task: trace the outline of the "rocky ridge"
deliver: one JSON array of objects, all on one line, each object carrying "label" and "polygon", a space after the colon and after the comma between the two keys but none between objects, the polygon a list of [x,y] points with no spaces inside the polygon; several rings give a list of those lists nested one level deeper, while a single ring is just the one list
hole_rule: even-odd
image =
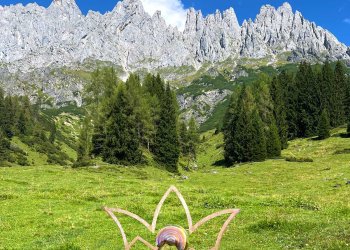
[{"label": "rocky ridge", "polygon": [[328,31],[305,19],[299,11],[294,12],[289,4],[285,3],[277,9],[269,5],[264,5],[255,20],[245,20],[240,27],[233,8],[204,17],[202,13],[193,9],[188,11],[185,29],[182,33],[175,27],[168,26],[158,11],[152,16],[146,13],[140,0],[126,0],[119,2],[113,10],[103,15],[97,12],[90,11],[85,17],[81,12],[74,0],[54,0],[47,9],[36,4],[0,6],[0,63],[11,72],[21,71],[29,72],[39,68],[51,67],[72,66],[85,60],[94,60],[107,61],[123,67],[127,72],[142,68],[150,70],[166,67],[193,66],[198,69],[204,62],[219,62],[231,58],[263,58],[269,56],[275,56],[282,53],[290,53],[289,60],[298,60],[312,57],[322,60],[328,58],[332,60],[341,59],[350,60],[350,49]]}]

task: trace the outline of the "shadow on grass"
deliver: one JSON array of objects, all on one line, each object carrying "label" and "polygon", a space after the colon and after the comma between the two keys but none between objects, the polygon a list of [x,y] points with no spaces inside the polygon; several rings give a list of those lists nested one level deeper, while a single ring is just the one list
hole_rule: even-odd
[{"label": "shadow on grass", "polygon": [[338,150],[334,152],[334,155],[346,154],[350,154],[350,148],[347,149],[339,150]]}]

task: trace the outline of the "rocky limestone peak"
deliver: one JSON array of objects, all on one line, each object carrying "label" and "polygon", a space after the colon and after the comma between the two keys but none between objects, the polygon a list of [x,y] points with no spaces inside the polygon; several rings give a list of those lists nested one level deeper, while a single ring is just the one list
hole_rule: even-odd
[{"label": "rocky limestone peak", "polygon": [[145,12],[142,2],[139,0],[122,0],[124,1],[119,1],[118,3],[112,12],[116,12],[121,13],[119,12],[133,13],[144,14]]},{"label": "rocky limestone peak", "polygon": [[53,0],[50,6],[61,7],[66,8],[70,8],[79,9],[78,5],[77,5],[75,0]]},{"label": "rocky limestone peak", "polygon": [[215,13],[215,18],[216,22],[220,22],[222,19],[222,15],[220,11],[220,10],[217,9]]},{"label": "rocky limestone peak", "polygon": [[162,17],[162,15],[161,10],[160,12],[159,10],[155,12],[152,17],[154,19],[161,19]]},{"label": "rocky limestone peak", "polygon": [[268,4],[264,5],[260,8],[260,14],[259,12],[258,16],[267,15],[276,11],[275,7],[272,6]]},{"label": "rocky limestone peak", "polygon": [[282,11],[293,12],[292,6],[287,2],[285,2],[282,4],[283,5],[279,7],[278,10]]},{"label": "rocky limestone peak", "polygon": [[227,25],[229,29],[237,35],[240,33],[241,28],[239,24],[238,19],[235,12],[233,8],[232,7],[223,12],[223,19],[224,21]]},{"label": "rocky limestone peak", "polygon": [[247,20],[240,26],[233,8],[204,17],[201,12],[192,8],[188,10],[185,28],[183,32],[168,26],[158,11],[152,16],[146,13],[140,0],[120,0],[113,10],[103,15],[96,12],[89,12],[87,16],[82,15],[74,0],[54,0],[48,9],[33,4],[4,6],[0,12],[1,35],[0,40],[0,65],[6,64],[9,69],[14,72],[20,69],[26,73],[37,68],[69,66],[88,60],[97,60],[109,62],[129,70],[134,70],[142,68],[153,69],[161,67],[188,65],[197,68],[204,62],[217,62],[232,58],[260,58],[268,56],[270,58],[285,52],[291,52],[298,55],[290,59],[295,61],[311,58],[322,58],[350,60],[350,49],[339,41],[329,32],[304,18],[298,10],[294,14],[290,5],[285,3],[277,9],[269,5],[264,5],[254,21]]},{"label": "rocky limestone peak", "polygon": [[197,11],[193,8],[190,8],[187,12],[187,16],[185,26],[184,34],[188,34],[193,33],[197,31],[203,27],[200,26],[203,26],[204,19],[202,15],[201,11]]},{"label": "rocky limestone peak", "polygon": [[54,12],[58,14],[65,14],[69,16],[82,16],[81,10],[80,9],[76,3],[75,0],[53,0],[53,1],[50,6],[49,5],[48,11],[52,13]]}]

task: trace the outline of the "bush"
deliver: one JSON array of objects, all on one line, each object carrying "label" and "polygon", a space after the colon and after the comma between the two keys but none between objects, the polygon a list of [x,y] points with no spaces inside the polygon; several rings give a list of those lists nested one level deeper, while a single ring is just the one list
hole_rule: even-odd
[{"label": "bush", "polygon": [[300,158],[294,157],[287,157],[284,159],[288,162],[314,162],[313,159],[304,157]]},{"label": "bush", "polygon": [[90,158],[82,158],[84,159],[79,159],[81,160],[77,161],[73,164],[73,168],[86,167],[91,165],[92,163]]},{"label": "bush", "polygon": [[19,155],[17,159],[17,164],[21,166],[30,166],[30,164],[28,160],[25,156],[21,155]]},{"label": "bush", "polygon": [[53,165],[57,164],[63,166],[67,165],[67,162],[63,159],[57,156],[58,155],[49,154],[48,157],[47,163],[51,164],[55,164]]}]

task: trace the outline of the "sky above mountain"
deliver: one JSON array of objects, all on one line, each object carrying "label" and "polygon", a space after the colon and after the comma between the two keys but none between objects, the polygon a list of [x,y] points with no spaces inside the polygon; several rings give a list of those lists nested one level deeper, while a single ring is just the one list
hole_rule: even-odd
[{"label": "sky above mountain", "polygon": [[[241,24],[244,19],[252,18],[253,20],[259,11],[261,6],[265,4],[269,4],[276,7],[282,5],[285,0],[220,0],[216,1],[208,0],[142,0],[146,11],[152,15],[157,10],[162,10],[162,15],[168,23],[183,29],[186,18],[186,12],[188,8],[193,7],[196,9],[201,9],[204,15],[214,13],[216,9],[223,10],[233,7]],[[350,45],[350,0],[312,0],[308,1],[302,0],[290,0],[289,2],[292,6],[294,11],[298,10],[303,14],[305,18],[316,23],[332,32],[343,43]],[[104,13],[113,9],[119,0],[75,0],[85,15],[90,9]],[[52,0],[1,0],[0,5],[7,5],[21,3],[24,5],[34,1],[45,7],[49,6]]]}]

